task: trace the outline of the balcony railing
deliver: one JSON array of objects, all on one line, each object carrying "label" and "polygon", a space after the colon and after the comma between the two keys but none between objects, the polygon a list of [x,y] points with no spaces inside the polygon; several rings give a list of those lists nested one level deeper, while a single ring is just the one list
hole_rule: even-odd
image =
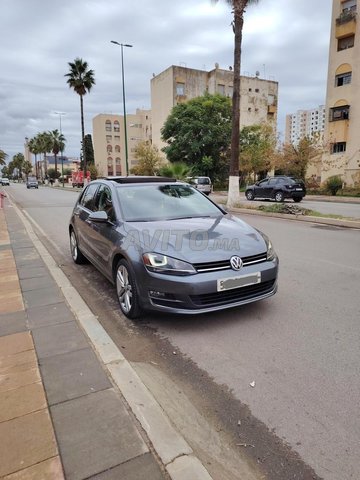
[{"label": "balcony railing", "polygon": [[346,12],[342,12],[338,18],[336,20],[336,25],[341,25],[349,22],[353,20],[356,21],[356,19],[357,13],[354,11],[344,11]]}]

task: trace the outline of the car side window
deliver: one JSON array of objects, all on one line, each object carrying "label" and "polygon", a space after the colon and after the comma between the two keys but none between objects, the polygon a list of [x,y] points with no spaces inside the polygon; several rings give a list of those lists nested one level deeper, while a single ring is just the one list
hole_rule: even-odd
[{"label": "car side window", "polygon": [[267,185],[268,183],[268,179],[265,179],[259,182],[259,186],[263,187]]},{"label": "car side window", "polygon": [[275,184],[279,181],[275,178],[273,178],[269,180],[269,186],[277,185]]},{"label": "car side window", "polygon": [[80,203],[83,207],[93,211],[95,210],[94,202],[94,198],[97,190],[98,188],[98,184],[90,184],[86,189],[83,194],[81,198]]},{"label": "car side window", "polygon": [[286,183],[286,179],[282,178],[279,178],[278,181],[279,184],[283,184]]},{"label": "car side window", "polygon": [[95,206],[96,210],[100,211],[104,211],[106,212],[108,216],[110,221],[114,221],[116,218],[112,200],[112,196],[111,191],[107,186],[103,185],[101,185],[98,191],[95,202]]}]

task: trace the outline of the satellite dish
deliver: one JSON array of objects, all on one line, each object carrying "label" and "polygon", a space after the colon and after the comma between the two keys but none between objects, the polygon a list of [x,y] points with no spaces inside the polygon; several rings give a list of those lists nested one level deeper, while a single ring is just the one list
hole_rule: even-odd
[{"label": "satellite dish", "polygon": [[256,77],[259,77],[260,73],[261,72],[257,71],[255,73]]},{"label": "satellite dish", "polygon": [[229,70],[232,71],[232,66],[229,66]]}]

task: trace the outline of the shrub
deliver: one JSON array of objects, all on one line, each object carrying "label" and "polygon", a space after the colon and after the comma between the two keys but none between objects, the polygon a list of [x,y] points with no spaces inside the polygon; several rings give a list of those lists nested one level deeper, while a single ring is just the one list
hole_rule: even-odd
[{"label": "shrub", "polygon": [[331,195],[335,196],[339,189],[340,190],[342,188],[342,184],[343,184],[342,180],[340,176],[335,175],[328,178],[326,182],[326,186],[327,190],[331,192]]}]

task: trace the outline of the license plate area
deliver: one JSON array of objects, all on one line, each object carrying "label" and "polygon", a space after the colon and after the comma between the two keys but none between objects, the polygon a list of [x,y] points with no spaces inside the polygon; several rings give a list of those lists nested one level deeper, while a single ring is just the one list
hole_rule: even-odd
[{"label": "license plate area", "polygon": [[303,191],[303,189],[301,188],[297,188],[294,190],[299,191]]},{"label": "license plate area", "polygon": [[261,272],[257,272],[251,274],[235,277],[219,279],[217,281],[217,291],[224,291],[247,286],[257,284],[261,282]]}]

